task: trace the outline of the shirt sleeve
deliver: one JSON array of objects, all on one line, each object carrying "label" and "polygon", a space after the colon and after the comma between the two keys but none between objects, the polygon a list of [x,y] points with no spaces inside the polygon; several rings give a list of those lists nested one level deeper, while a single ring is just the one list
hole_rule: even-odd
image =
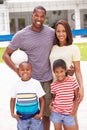
[{"label": "shirt sleeve", "polygon": [[11,48],[13,50],[17,50],[18,49],[20,44],[18,43],[21,43],[22,40],[21,39],[20,31],[19,31],[13,36],[12,41],[11,39],[9,46],[8,44],[8,48]]},{"label": "shirt sleeve", "polygon": [[39,98],[45,95],[45,92],[42,87],[39,81],[37,83],[37,94],[38,98]]},{"label": "shirt sleeve", "polygon": [[72,85],[74,90],[80,87],[79,86],[79,85],[76,79],[73,77],[73,85]]},{"label": "shirt sleeve", "polygon": [[11,89],[10,92],[10,97],[12,98],[16,98],[16,84],[14,84]]},{"label": "shirt sleeve", "polygon": [[74,45],[73,46],[73,51],[72,49],[73,57],[73,61],[80,61],[80,51],[78,46]]},{"label": "shirt sleeve", "polygon": [[53,86],[55,86],[54,83],[55,85],[54,81],[51,85],[51,93],[54,94],[56,93],[56,87]]}]

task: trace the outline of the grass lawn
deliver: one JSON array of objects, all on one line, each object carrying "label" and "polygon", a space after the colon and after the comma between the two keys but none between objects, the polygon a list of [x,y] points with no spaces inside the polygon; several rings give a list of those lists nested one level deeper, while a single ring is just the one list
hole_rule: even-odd
[{"label": "grass lawn", "polygon": [[78,43],[77,45],[77,43],[75,44],[79,47],[81,55],[81,61],[87,61],[87,43]]},{"label": "grass lawn", "polygon": [[6,48],[0,48],[0,62],[3,62],[2,57],[3,53],[5,49]]},{"label": "grass lawn", "polygon": [[[80,49],[81,57],[81,61],[87,61],[87,43],[75,43],[75,45],[77,45]],[[5,49],[6,48],[0,48],[0,62],[3,62],[2,57],[3,53]]]}]

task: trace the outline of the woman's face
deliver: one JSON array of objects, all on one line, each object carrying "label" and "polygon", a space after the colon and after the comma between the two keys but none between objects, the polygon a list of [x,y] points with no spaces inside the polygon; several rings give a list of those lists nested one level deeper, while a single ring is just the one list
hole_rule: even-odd
[{"label": "woman's face", "polygon": [[56,28],[56,35],[59,41],[60,45],[61,46],[66,45],[67,39],[66,41],[67,37],[66,31],[63,25],[62,24],[58,24]]}]

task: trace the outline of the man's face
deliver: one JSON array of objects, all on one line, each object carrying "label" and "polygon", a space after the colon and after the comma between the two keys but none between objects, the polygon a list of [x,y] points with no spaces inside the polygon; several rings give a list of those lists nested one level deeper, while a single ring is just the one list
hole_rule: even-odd
[{"label": "man's face", "polygon": [[42,27],[45,20],[46,15],[44,10],[39,9],[35,10],[35,11],[32,15],[32,28],[37,31],[41,30]]}]

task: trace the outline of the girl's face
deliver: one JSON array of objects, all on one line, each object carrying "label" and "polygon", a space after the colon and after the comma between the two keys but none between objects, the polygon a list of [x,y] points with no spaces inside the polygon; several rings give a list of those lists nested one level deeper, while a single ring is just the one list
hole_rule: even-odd
[{"label": "girl's face", "polygon": [[54,72],[57,79],[57,81],[61,82],[64,81],[65,77],[66,79],[66,70],[65,69],[61,67],[57,67],[57,69],[56,67]]},{"label": "girl's face", "polygon": [[59,41],[60,45],[61,46],[66,45],[67,39],[66,41],[67,37],[66,31],[63,25],[62,24],[58,24],[56,28],[56,35]]},{"label": "girl's face", "polygon": [[32,69],[31,65],[27,63],[24,63],[20,65],[19,68],[19,74],[21,78],[21,80],[26,81],[30,79],[31,77]]}]

